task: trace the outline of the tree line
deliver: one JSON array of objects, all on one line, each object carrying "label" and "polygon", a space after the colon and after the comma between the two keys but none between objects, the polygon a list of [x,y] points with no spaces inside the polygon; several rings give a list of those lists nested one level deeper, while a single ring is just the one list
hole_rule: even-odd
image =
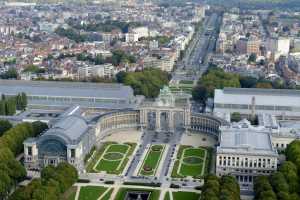
[{"label": "tree line", "polygon": [[235,177],[228,175],[223,176],[219,178],[215,175],[210,174],[205,177],[204,184],[202,188],[202,191],[200,200],[221,200],[219,199],[226,200],[240,200],[240,190],[239,185],[235,178]]},{"label": "tree line", "polygon": [[126,85],[128,85],[132,87],[135,95],[143,95],[148,98],[153,98],[157,97],[159,93],[161,88],[165,85],[169,85],[168,84],[170,77],[170,75],[166,72],[159,69],[156,69],[152,68],[150,69],[146,69],[142,71],[132,72],[121,72],[116,75],[117,82],[122,83]]},{"label": "tree line", "polygon": [[127,33],[130,27],[134,27],[141,26],[142,24],[138,22],[127,22],[112,20],[106,20],[104,23],[102,19],[101,22],[87,23],[82,24],[80,21],[80,20],[70,18],[67,23],[73,28],[78,30],[82,30],[90,32],[110,32],[116,29],[118,29],[122,31],[123,33]]},{"label": "tree line", "polygon": [[272,173],[269,177],[265,176],[260,176],[255,179],[254,182],[255,200],[300,200],[300,190],[299,192],[300,180],[299,176],[300,170],[300,141],[296,140],[289,144],[285,152],[287,160],[280,166],[276,172]]},{"label": "tree line", "polygon": [[226,72],[220,68],[214,67],[210,67],[207,72],[203,74],[203,75],[199,80],[196,86],[193,88],[192,93],[193,99],[205,105],[207,98],[214,98],[214,89],[222,89],[226,87],[243,88],[254,88],[277,89],[298,89],[293,86],[282,80],[276,80],[272,81],[261,78],[257,78],[249,76],[240,76],[242,75]]},{"label": "tree line", "polygon": [[14,115],[16,112],[16,110],[25,110],[25,109],[27,106],[27,97],[25,93],[20,93],[15,96],[7,96],[3,94],[1,97],[0,104],[0,115]]},{"label": "tree line", "polygon": [[[44,123],[40,122],[26,123],[28,122],[19,124],[14,127],[7,130],[4,133],[0,138],[0,199],[5,199],[9,194],[12,188],[16,187],[17,183],[25,179],[26,173],[25,169],[20,162],[14,158],[23,151],[23,144],[24,140],[30,137],[34,137],[44,131],[48,126]],[[3,129],[3,127],[0,128]]]},{"label": "tree line", "polygon": [[44,168],[41,172],[41,178],[35,179],[29,184],[25,187],[21,187],[16,190],[9,198],[9,200],[33,200],[31,199],[38,200],[57,200],[61,198],[62,194],[68,190],[78,179],[78,174],[76,168],[69,164],[64,162],[55,167],[50,165]]}]

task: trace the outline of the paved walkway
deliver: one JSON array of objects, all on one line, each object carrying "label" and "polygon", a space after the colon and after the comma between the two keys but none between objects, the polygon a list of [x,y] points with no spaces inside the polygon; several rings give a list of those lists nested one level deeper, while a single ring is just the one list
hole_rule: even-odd
[{"label": "paved walkway", "polygon": [[78,200],[79,198],[79,197],[81,186],[78,186],[77,189],[75,197],[75,200]]},{"label": "paved walkway", "polygon": [[96,200],[101,200],[107,193],[111,191],[111,187],[107,188],[107,190]]}]

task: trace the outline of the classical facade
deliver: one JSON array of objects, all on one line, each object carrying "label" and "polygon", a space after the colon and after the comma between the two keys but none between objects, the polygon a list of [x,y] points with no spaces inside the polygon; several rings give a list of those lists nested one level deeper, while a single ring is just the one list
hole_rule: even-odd
[{"label": "classical facade", "polygon": [[24,143],[24,152],[25,156],[24,164],[27,169],[39,169],[50,164],[55,166],[59,163],[65,161],[75,166],[78,170],[82,171],[84,168],[84,157],[91,149],[94,144],[95,136],[93,128],[89,127],[85,119],[78,115],[69,115],[60,120],[56,123],[47,131],[37,138],[31,138],[27,139]]},{"label": "classical facade", "polygon": [[217,137],[219,133],[219,126],[228,124],[227,122],[219,118],[203,114],[191,112],[191,106],[189,101],[190,95],[182,93],[173,94],[168,87],[164,87],[161,91],[157,99],[153,101],[145,101],[134,109],[130,108],[124,109],[120,109],[105,113],[89,119],[85,118],[79,110],[79,106],[74,107],[74,110],[70,109],[67,113],[64,114],[51,125],[50,129],[37,138],[29,138],[24,143],[25,162],[26,169],[39,169],[48,165],[57,165],[59,162],[66,161],[72,164],[77,168],[79,172],[83,172],[84,168],[84,158],[94,145],[101,143],[102,139],[118,129],[139,129],[143,131],[172,132],[177,131],[189,131],[205,133]]},{"label": "classical facade", "polygon": [[183,93],[173,94],[167,86],[160,90],[160,94],[157,99],[153,102],[149,101],[145,101],[139,108],[140,112],[140,123],[142,127],[159,132],[162,131],[168,131],[173,132],[177,128],[181,127],[186,129],[190,128],[191,116],[191,106],[189,100],[191,96]]},{"label": "classical facade", "polygon": [[217,148],[216,163],[216,174],[220,176],[228,174],[235,176],[239,182],[241,189],[251,190],[253,186],[253,180],[255,176],[262,175],[268,175],[277,170],[278,153],[272,144],[272,139],[269,130],[262,127],[255,127],[251,126],[250,122],[246,120],[242,120],[241,122],[232,124],[231,126],[224,126],[220,128],[221,131],[219,140],[220,144]]}]

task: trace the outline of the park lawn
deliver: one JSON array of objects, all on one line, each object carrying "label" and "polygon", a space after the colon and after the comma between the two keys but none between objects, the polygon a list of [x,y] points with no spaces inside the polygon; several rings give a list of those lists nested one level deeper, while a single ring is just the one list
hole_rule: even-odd
[{"label": "park lawn", "polygon": [[111,152],[115,152],[126,153],[127,151],[130,147],[130,146],[122,144],[113,144],[109,146],[106,152],[106,153]]},{"label": "park lawn", "polygon": [[[149,176],[150,175],[154,175],[156,171],[157,167],[158,166],[162,155],[164,151],[164,146],[162,145],[154,145],[149,148],[148,152],[141,169],[140,174],[143,175]],[[156,146],[160,146],[161,148],[161,150],[159,151],[153,151],[152,148]],[[152,171],[148,171],[150,172],[143,170],[144,165],[145,166],[151,167]]]},{"label": "park lawn", "polygon": [[203,163],[202,163],[198,165],[188,165],[182,164],[180,167],[180,174],[182,174],[184,176],[190,176],[195,177],[200,176],[202,175],[203,167]]},{"label": "park lawn", "polygon": [[197,156],[203,158],[205,157],[205,151],[207,150],[200,148],[191,148],[193,149],[187,148],[184,152],[184,157],[193,156]]},{"label": "park lawn", "polygon": [[79,198],[77,199],[82,200],[97,200],[107,189],[108,188],[97,186],[85,186],[80,188]]},{"label": "park lawn", "polygon": [[164,199],[165,200],[170,200],[170,194],[168,190],[165,194]]},{"label": "park lawn", "polygon": [[93,169],[95,165],[100,158],[104,152],[108,145],[113,144],[117,144],[114,142],[107,142],[105,143],[104,143],[100,149],[96,151],[96,153],[94,157],[91,161],[87,163],[86,168],[87,172],[90,173],[98,173]]},{"label": "park lawn", "polygon": [[[108,146],[106,145],[107,150],[102,152],[102,154],[105,152],[104,156],[105,155],[113,153],[120,153],[124,155],[125,157],[124,159],[116,160],[111,160],[101,159],[99,163],[98,163],[96,167],[96,171],[99,172],[104,171],[109,174],[121,174],[129,160],[128,156],[132,155],[133,152],[136,147],[136,143],[126,143],[124,144],[110,144],[110,146]],[[100,157],[97,159],[100,159],[101,155]]]},{"label": "park lawn", "polygon": [[186,192],[180,191],[182,192],[178,191],[180,192],[174,192],[172,193],[173,197],[173,200],[199,200],[200,198],[200,194],[191,192]]},{"label": "park lawn", "polygon": [[102,159],[98,164],[96,167],[96,170],[101,171],[106,171],[108,173],[112,173],[117,170],[117,169],[120,164],[120,162],[123,160],[114,161],[104,160]]},{"label": "park lawn", "polygon": [[[190,165],[179,162],[182,158],[193,157],[193,156],[198,157],[204,159],[205,156],[205,152],[207,152],[206,154],[208,154],[207,150],[204,148],[198,147],[200,148],[194,148],[190,146],[182,145],[181,147],[180,145],[177,155],[177,159],[174,164],[172,171],[171,177],[174,178],[183,178],[189,176],[191,176],[195,178],[201,178],[201,177],[207,170],[206,171],[206,166],[204,168],[204,172],[202,172],[203,170],[203,165],[207,164],[207,156],[205,161],[203,160],[198,164]],[[177,174],[179,166],[180,167],[179,172]]]},{"label": "park lawn", "polygon": [[110,200],[111,195],[114,189],[112,187],[111,189],[110,187],[109,192],[105,193],[107,194],[103,196],[100,200]]},{"label": "park lawn", "polygon": [[126,196],[128,190],[129,191],[147,191],[151,192],[151,194],[149,198],[149,200],[158,200],[160,195],[160,190],[145,189],[137,188],[120,188],[117,194],[115,199],[113,200],[124,200]]}]

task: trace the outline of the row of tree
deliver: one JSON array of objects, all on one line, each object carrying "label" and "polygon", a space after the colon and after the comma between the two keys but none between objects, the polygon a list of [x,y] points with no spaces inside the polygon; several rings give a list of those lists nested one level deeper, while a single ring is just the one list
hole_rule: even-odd
[{"label": "row of tree", "polygon": [[[26,138],[36,136],[42,132],[47,128],[47,125],[41,122],[35,122],[33,123],[23,123],[16,126],[5,131],[0,140],[0,199],[5,199],[8,195],[12,188],[14,188],[17,184],[19,182],[24,179],[26,175],[26,171],[19,161],[15,160],[15,156],[23,151],[23,143]],[[6,127],[2,127],[0,123],[0,125],[3,130],[7,129],[7,123],[4,123]]]},{"label": "row of tree", "polygon": [[123,83],[123,84],[131,86],[133,88],[135,95],[143,95],[149,98],[153,98],[158,96],[160,90],[164,85],[168,85],[169,80],[170,76],[167,72],[162,71],[159,69],[150,68],[152,69],[145,69],[144,71],[134,72],[121,72],[117,74],[116,78],[119,83]]},{"label": "row of tree", "polygon": [[40,122],[35,122],[31,123],[23,123],[19,124],[5,132],[0,139],[0,147],[6,148],[4,147],[6,147],[10,149],[14,155],[17,155],[23,151],[23,144],[24,140],[30,137],[35,137],[48,128],[47,124]]},{"label": "row of tree", "polygon": [[215,175],[208,175],[205,177],[205,181],[203,187],[202,186],[201,200],[221,200],[219,199],[226,200],[240,200],[240,190],[239,185],[235,178],[235,177],[228,175],[223,176],[220,178]]},{"label": "row of tree", "polygon": [[110,32],[117,29],[121,30],[123,33],[127,33],[130,27],[134,27],[141,26],[141,23],[137,22],[127,22],[112,20],[107,20],[103,22],[103,20],[100,20],[100,22],[88,23],[81,23],[81,21],[79,20],[70,18],[68,21],[68,23],[71,27],[75,29],[82,30],[90,32],[98,32],[96,31],[103,32]]},{"label": "row of tree", "polygon": [[56,200],[61,199],[62,194],[70,188],[78,179],[78,174],[76,168],[69,164],[64,162],[65,163],[60,163],[57,167],[49,166],[45,167],[41,172],[41,179],[34,179],[30,184],[25,187],[20,187],[10,196],[9,200],[33,200],[31,199],[38,200]]},{"label": "row of tree", "polygon": [[265,176],[260,176],[256,178],[254,182],[255,198],[257,200],[300,200],[300,194],[299,190],[300,182],[299,174],[300,164],[300,141],[293,141],[287,148],[285,153],[287,160],[279,168],[277,172],[272,173],[269,177]]},{"label": "row of tree", "polygon": [[0,74],[0,78],[3,79],[17,79],[18,75],[18,73],[16,69],[17,68],[9,68],[8,71],[4,72],[5,73]]},{"label": "row of tree", "polygon": [[27,105],[27,97],[25,93],[20,93],[15,96],[10,96],[10,97],[3,95],[2,96],[0,102],[0,115],[14,115],[16,112],[16,110],[25,110],[25,109]]}]

